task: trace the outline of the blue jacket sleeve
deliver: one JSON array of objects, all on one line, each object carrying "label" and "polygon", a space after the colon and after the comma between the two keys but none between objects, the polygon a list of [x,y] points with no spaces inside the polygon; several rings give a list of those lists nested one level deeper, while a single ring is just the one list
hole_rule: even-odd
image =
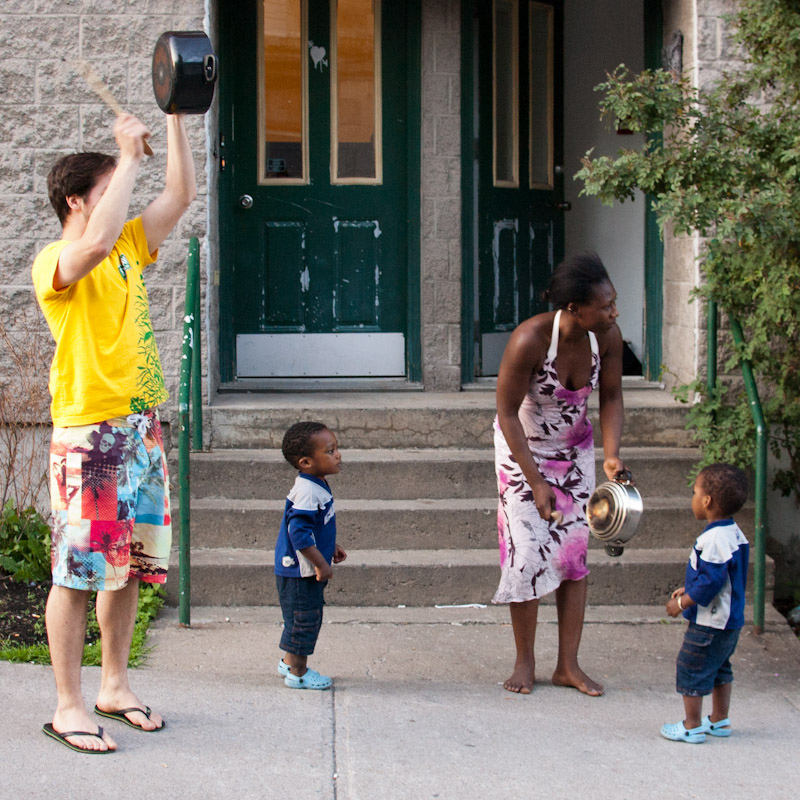
[{"label": "blue jacket sleeve", "polygon": [[707,606],[722,589],[728,578],[728,563],[711,563],[704,560],[698,554],[697,563],[697,572],[693,580],[684,588],[695,603],[701,606]]},{"label": "blue jacket sleeve", "polygon": [[304,549],[311,546],[316,546],[316,540],[314,535],[316,511],[292,508],[287,515],[287,530],[289,539],[293,548],[297,551]]}]

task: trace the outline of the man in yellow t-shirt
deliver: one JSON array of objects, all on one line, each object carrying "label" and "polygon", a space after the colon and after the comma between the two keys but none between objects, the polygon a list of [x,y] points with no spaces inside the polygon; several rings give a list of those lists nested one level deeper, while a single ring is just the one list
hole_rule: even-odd
[{"label": "man in yellow t-shirt", "polygon": [[96,612],[103,642],[103,670],[94,713],[148,733],[163,730],[165,721],[142,702],[130,687],[127,664],[137,607],[140,581],[164,583],[171,541],[170,506],[165,452],[156,407],[167,398],[142,272],[156,258],[158,249],[196,196],[194,166],[183,116],[167,115],[167,166],[164,190],[137,218],[125,222],[149,131],[135,116],[121,113],[113,127],[120,157],[81,152],[59,159],[48,175],[49,197],[63,228],[61,239],[46,246],[35,259],[32,272],[37,298],[56,343],[49,384],[52,400],[53,434],[50,451],[53,586],[47,602],[46,623],[59,702],[51,722],[43,726],[44,733],[75,751],[97,754],[112,753],[118,746],[88,712],[81,692],[81,665],[89,593],[97,590]]}]

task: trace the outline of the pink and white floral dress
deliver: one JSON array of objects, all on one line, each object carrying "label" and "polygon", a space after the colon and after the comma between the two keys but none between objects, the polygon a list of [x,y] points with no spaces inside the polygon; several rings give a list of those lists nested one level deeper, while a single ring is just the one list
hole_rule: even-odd
[{"label": "pink and white floral dress", "polygon": [[523,602],[539,598],[554,591],[564,580],[579,580],[589,574],[586,564],[589,530],[586,518],[587,501],[595,487],[595,467],[592,426],[587,413],[588,397],[599,381],[600,361],[596,337],[589,331],[593,368],[588,384],[575,392],[567,389],[558,381],[556,366],[561,310],[555,314],[550,346],[541,370],[533,376],[518,413],[531,452],[540,472],[555,493],[556,507],[564,516],[559,523],[542,519],[537,510],[532,491],[507,443],[495,417],[495,465],[499,489],[498,534],[502,575],[493,603]]}]

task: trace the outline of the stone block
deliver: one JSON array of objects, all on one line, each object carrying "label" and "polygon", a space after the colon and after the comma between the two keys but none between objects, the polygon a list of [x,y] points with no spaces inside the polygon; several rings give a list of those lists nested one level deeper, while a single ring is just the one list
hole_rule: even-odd
[{"label": "stone block", "polygon": [[[29,107],[35,97],[35,87],[36,61],[32,59],[18,58],[6,58],[0,61],[0,83],[3,87],[3,104],[8,106],[19,105]],[[0,17],[0,25],[13,25],[13,19]],[[16,49],[12,50],[10,46],[2,51],[7,54],[13,52],[23,52]]]},{"label": "stone block", "polygon": [[450,274],[449,249],[449,242],[435,239],[425,239],[423,243],[421,269],[421,277],[423,281],[437,281],[449,279]]},{"label": "stone block", "polygon": [[34,14],[17,14],[12,16],[0,15],[0,50],[4,53],[23,53],[28,54],[55,53],[78,54],[79,42],[77,18],[63,15],[55,16],[41,16]]},{"label": "stone block", "polygon": [[32,192],[34,183],[34,160],[33,151],[29,149],[15,148],[0,151],[0,194],[4,195],[15,194],[23,194]]},{"label": "stone block", "polygon": [[697,19],[697,54],[700,62],[716,61],[719,57],[720,53],[720,20],[715,17],[704,16]]},{"label": "stone block", "polygon": [[436,284],[432,281],[423,281],[421,288],[421,315],[423,325],[433,324],[437,321],[438,313],[434,299],[434,288]]},{"label": "stone block", "polygon": [[460,158],[461,152],[460,142],[461,132],[461,120],[459,116],[455,115],[438,115],[435,119],[434,123],[435,129],[435,152],[439,155]]},{"label": "stone block", "polygon": [[461,284],[453,281],[437,281],[434,285],[434,302],[436,310],[436,320],[441,323],[448,323],[459,325],[461,320]]},{"label": "stone block", "polygon": [[425,169],[422,176],[422,190],[425,196],[446,197],[456,198],[460,193],[460,184],[461,172],[459,158],[427,158]]},{"label": "stone block", "polygon": [[446,112],[450,106],[450,76],[431,72],[424,72],[422,79],[422,116],[437,115]]},{"label": "stone block", "polygon": [[3,207],[3,213],[0,217],[0,240],[20,238],[28,238],[33,239],[40,234],[41,223],[47,220],[41,200],[29,194],[21,196],[11,196],[4,198]]},{"label": "stone block", "polygon": [[155,331],[175,329],[176,324],[176,315],[174,293],[173,288],[161,286],[148,287],[148,295],[150,310],[150,317],[153,328]]},{"label": "stone block", "polygon": [[461,205],[457,198],[436,198],[435,203],[435,236],[440,239],[457,238],[461,236]]},{"label": "stone block", "polygon": [[31,282],[31,268],[33,260],[38,250],[34,242],[28,239],[11,239],[0,242],[0,291],[5,287],[13,285],[20,286],[29,286]]},{"label": "stone block", "polygon": [[460,75],[461,62],[460,53],[460,36],[450,31],[434,32],[434,71],[439,74],[443,74]]},{"label": "stone block", "polygon": [[445,324],[437,323],[423,326],[422,337],[423,362],[425,366],[442,365],[446,365],[450,363],[449,343],[449,326]]}]

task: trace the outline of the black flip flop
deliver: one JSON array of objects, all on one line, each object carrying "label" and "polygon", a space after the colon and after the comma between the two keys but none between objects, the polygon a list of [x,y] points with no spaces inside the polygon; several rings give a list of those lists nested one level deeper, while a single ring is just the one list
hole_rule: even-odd
[{"label": "black flip flop", "polygon": [[66,737],[81,736],[85,736],[99,738],[102,742],[103,728],[99,726],[97,733],[82,731],[59,732],[54,729],[51,723],[45,723],[42,728],[43,733],[61,743],[70,749],[77,752],[91,754],[107,754],[115,751],[109,749],[101,750],[82,748],[68,741]]},{"label": "black flip flop", "polygon": [[152,730],[145,729],[140,725],[133,722],[126,715],[130,713],[137,712],[144,714],[149,720],[151,715],[151,708],[146,706],[144,709],[136,707],[121,709],[114,711],[107,711],[101,710],[97,705],[93,708],[95,713],[106,718],[122,722],[132,728],[148,733],[159,732],[165,728],[166,722],[162,720],[162,724],[158,727]]}]

